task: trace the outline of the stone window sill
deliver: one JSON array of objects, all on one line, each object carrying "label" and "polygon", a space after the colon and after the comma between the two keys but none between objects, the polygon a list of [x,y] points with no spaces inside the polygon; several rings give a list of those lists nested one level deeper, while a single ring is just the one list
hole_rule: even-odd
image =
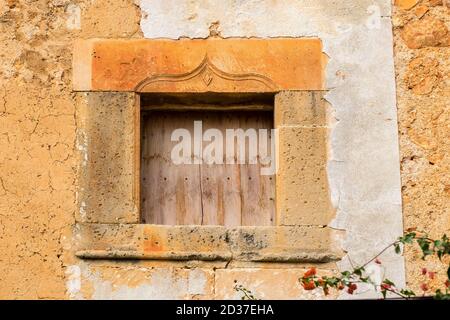
[{"label": "stone window sill", "polygon": [[332,244],[337,236],[336,231],[328,228],[292,226],[268,227],[245,227],[227,228],[219,226],[171,226],[136,224],[88,224],[78,223],[76,227],[77,239],[81,239],[77,244],[76,255],[81,258],[92,259],[126,259],[149,260],[198,260],[211,261],[215,260],[226,261],[277,262],[287,262],[296,263],[300,262],[321,263],[336,261],[343,257],[343,252]]}]

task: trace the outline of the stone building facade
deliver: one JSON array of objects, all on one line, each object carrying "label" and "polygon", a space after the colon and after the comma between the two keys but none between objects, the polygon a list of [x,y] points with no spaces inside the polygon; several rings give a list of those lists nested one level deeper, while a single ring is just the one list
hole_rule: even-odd
[{"label": "stone building facade", "polygon": [[[333,2],[318,0],[241,1],[83,0],[24,1],[0,0],[1,47],[0,116],[0,299],[228,299],[241,297],[233,288],[238,282],[263,299],[346,299],[346,294],[323,297],[319,291],[304,291],[297,281],[306,269],[315,265],[322,274],[329,274],[365,262],[413,225],[437,237],[450,229],[449,124],[449,1],[443,0],[349,0]],[[269,96],[275,129],[279,129],[274,220],[267,225],[245,223],[241,226],[217,226],[145,224],[141,221],[141,114],[146,95],[195,99],[206,94],[211,104],[211,94],[227,94],[241,103],[244,96],[253,105]],[[421,267],[440,271],[438,261],[423,262],[414,248],[401,256],[389,251],[382,256],[383,265],[370,264],[369,271],[375,280],[386,276],[399,284],[419,288]],[[357,297],[369,298],[377,295],[368,287],[360,288]],[[434,280],[437,286],[443,275]]]}]

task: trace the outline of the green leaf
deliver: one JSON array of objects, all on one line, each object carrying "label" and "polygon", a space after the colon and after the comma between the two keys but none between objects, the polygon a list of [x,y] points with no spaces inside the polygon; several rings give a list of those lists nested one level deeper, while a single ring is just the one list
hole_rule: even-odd
[{"label": "green leaf", "polygon": [[354,269],[353,273],[361,277],[362,275],[362,268],[358,268]]},{"label": "green leaf", "polygon": [[341,273],[344,277],[349,277],[351,273],[349,271],[345,271]]},{"label": "green leaf", "polygon": [[340,280],[340,279],[334,277],[328,278],[329,277],[324,277],[324,282],[325,280],[326,284],[332,287],[336,287],[339,284]]},{"label": "green leaf", "polygon": [[450,294],[448,292],[444,293],[439,289],[437,290],[436,290],[434,298],[436,300],[450,300]]},{"label": "green leaf", "polygon": [[405,243],[411,244],[415,238],[416,237],[416,233],[410,233],[406,235],[405,239]]},{"label": "green leaf", "polygon": [[360,277],[360,281],[365,282],[363,283],[368,283],[370,281],[370,277]]},{"label": "green leaf", "polygon": [[401,253],[401,249],[399,244],[395,244],[395,252],[396,254],[400,254]]},{"label": "green leaf", "polygon": [[410,297],[415,296],[417,295],[412,291],[407,289],[403,289],[399,291],[401,292],[400,293],[406,297]]}]

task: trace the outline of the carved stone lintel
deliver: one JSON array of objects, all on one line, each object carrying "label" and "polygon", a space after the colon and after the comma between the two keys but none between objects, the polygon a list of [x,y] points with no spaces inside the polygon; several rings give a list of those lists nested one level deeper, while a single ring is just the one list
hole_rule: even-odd
[{"label": "carved stone lintel", "polygon": [[228,38],[230,39],[190,39],[174,40],[152,39],[85,39],[75,41],[73,55],[73,87],[75,91],[121,91],[191,93],[208,92],[237,93],[276,92],[290,90],[324,90],[324,76],[325,60],[321,40],[316,38],[304,38],[300,39],[288,38],[255,39]]},{"label": "carved stone lintel", "polygon": [[187,73],[179,74],[167,74],[155,75],[145,79],[138,84],[135,91],[140,93],[151,92],[235,92],[237,87],[245,87],[247,92],[271,92],[276,91],[277,87],[273,81],[265,76],[252,73],[240,74],[233,74],[222,71],[211,62],[207,55],[203,60],[198,67]]}]

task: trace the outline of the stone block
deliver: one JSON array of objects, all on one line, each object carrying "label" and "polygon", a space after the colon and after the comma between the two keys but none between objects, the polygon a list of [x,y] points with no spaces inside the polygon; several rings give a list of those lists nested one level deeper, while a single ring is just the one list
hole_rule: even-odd
[{"label": "stone block", "polygon": [[233,259],[245,261],[286,262],[307,262],[322,263],[339,260],[343,254],[341,250],[337,249],[335,242],[336,238],[333,230],[326,228],[316,228],[295,226],[297,227],[241,227],[230,230],[229,235],[231,249],[233,253]]},{"label": "stone block", "polygon": [[231,252],[229,248],[226,228],[215,226],[172,226],[137,224],[78,224],[75,231],[79,240],[77,244],[77,256],[86,258],[123,259],[184,260],[231,260]]},{"label": "stone block", "polygon": [[76,42],[74,47],[73,74],[74,90],[107,91],[172,92],[276,92],[282,90],[320,90],[324,88],[323,72],[325,61],[323,57],[321,40],[315,38],[301,39],[235,39],[155,40],[120,40],[94,39]]},{"label": "stone block", "polygon": [[446,47],[450,46],[450,33],[444,21],[437,19],[433,17],[424,17],[424,18],[407,24],[404,28],[401,35],[407,46],[411,49],[418,49],[426,47]]},{"label": "stone block", "polygon": [[136,111],[134,95],[130,93],[98,92],[80,94],[82,102],[78,104],[77,117],[79,126],[77,134],[77,146],[80,158],[79,176],[78,207],[77,220],[82,222],[103,223],[135,223],[139,221],[138,202],[138,186],[136,182],[136,149],[139,145],[136,141],[136,131],[139,127],[136,121]]},{"label": "stone block", "polygon": [[275,128],[279,128],[280,126],[291,125],[314,126],[326,126],[328,122],[328,104],[324,98],[324,92],[320,91],[283,91],[275,94],[275,109],[274,116]]},{"label": "stone block", "polygon": [[343,254],[336,244],[338,237],[335,231],[328,228],[300,227],[242,227],[231,229],[218,226],[172,226],[133,224],[78,224],[75,228],[76,240],[76,256],[84,258],[107,259],[179,260],[178,261],[196,260],[209,261],[229,261],[234,260],[252,262],[305,262],[322,263],[339,260]]},{"label": "stone block", "polygon": [[327,128],[281,127],[279,131],[279,168],[276,179],[277,219],[277,225],[328,225],[334,213],[331,201],[326,168],[327,164]]},{"label": "stone block", "polygon": [[189,269],[172,267],[160,268],[145,267],[140,265],[136,265],[130,264],[126,266],[110,263],[106,263],[102,265],[91,265],[83,264],[70,266],[69,270],[76,270],[76,280],[80,282],[81,286],[78,290],[71,292],[72,297],[80,299],[107,300],[147,300],[158,299],[162,300],[167,299],[212,299],[214,291],[214,271],[210,269],[196,268]]},{"label": "stone block", "polygon": [[[322,290],[318,289],[311,291],[307,291],[303,289],[299,281],[307,269],[297,268],[292,269],[248,268],[230,270],[222,269],[216,270],[215,281],[215,299],[219,299],[228,300],[233,299],[238,300],[242,298],[243,293],[233,289],[237,285],[241,285],[245,288],[251,291],[255,298],[265,300],[269,299],[276,300],[296,300],[303,299],[307,300],[332,299],[336,298],[335,292],[331,291],[330,296],[325,296]],[[319,268],[318,273],[322,275],[331,275],[330,270],[320,270]]]},{"label": "stone block", "polygon": [[420,0],[395,0],[395,5],[400,8],[404,10],[408,10],[416,6],[419,1]]}]

